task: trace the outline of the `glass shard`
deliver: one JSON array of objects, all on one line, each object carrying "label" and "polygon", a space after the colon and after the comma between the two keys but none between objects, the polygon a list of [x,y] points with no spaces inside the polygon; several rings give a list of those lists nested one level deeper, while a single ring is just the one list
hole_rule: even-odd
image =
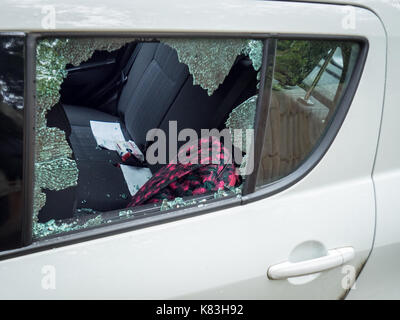
[{"label": "glass shard", "polygon": [[[67,63],[77,66],[84,61],[88,60],[96,50],[103,50],[112,51],[118,49],[134,39],[118,38],[114,39],[104,38],[94,38],[92,39],[44,39],[37,42],[36,72],[36,140],[35,163],[34,212],[33,222],[37,224],[37,214],[45,204],[46,196],[41,189],[60,190],[76,185],[78,178],[78,169],[75,160],[71,159],[72,151],[66,139],[65,132],[57,128],[47,128],[46,113],[59,102],[60,96],[59,92],[63,81],[67,74],[66,69]],[[34,235],[40,236],[42,228],[38,224],[34,229]]]},{"label": "glass shard", "polygon": [[237,57],[241,54],[249,55],[255,70],[258,71],[261,66],[263,42],[259,40],[235,39],[159,39],[164,43],[170,46],[176,50],[178,55],[179,61],[187,65],[190,73],[193,77],[193,83],[200,86],[207,91],[208,95],[212,95],[229,73]]}]

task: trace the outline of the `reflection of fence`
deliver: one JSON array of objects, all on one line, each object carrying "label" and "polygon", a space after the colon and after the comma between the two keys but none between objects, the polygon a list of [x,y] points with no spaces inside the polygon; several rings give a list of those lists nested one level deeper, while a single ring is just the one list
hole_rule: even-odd
[{"label": "reflection of fence", "polygon": [[260,184],[266,183],[288,174],[292,171],[306,158],[321,135],[325,127],[329,109],[314,99],[314,105],[308,106],[298,101],[298,98],[304,98],[305,91],[298,87],[277,91],[273,90],[267,130],[267,140],[263,152],[259,176],[261,180]]}]

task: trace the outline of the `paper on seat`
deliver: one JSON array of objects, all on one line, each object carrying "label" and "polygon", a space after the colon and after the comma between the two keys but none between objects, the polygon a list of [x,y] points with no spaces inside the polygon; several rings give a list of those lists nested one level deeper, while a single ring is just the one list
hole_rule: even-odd
[{"label": "paper on seat", "polygon": [[[133,141],[126,142],[121,129],[120,124],[116,122],[112,122],[90,121],[91,129],[98,146],[111,150],[118,151],[120,154],[128,151],[140,159],[144,158],[142,154]],[[149,168],[125,165],[121,164],[120,167],[129,190],[129,191],[132,196],[153,176]]]},{"label": "paper on seat", "polygon": [[117,151],[117,143],[125,140],[119,123],[115,122],[110,122],[92,121],[91,119],[90,124],[92,132],[98,145],[99,146],[107,149]]},{"label": "paper on seat", "polygon": [[123,165],[121,164],[120,166],[126,182],[131,195],[133,196],[152,176],[152,174],[149,168],[129,166],[130,165]]}]

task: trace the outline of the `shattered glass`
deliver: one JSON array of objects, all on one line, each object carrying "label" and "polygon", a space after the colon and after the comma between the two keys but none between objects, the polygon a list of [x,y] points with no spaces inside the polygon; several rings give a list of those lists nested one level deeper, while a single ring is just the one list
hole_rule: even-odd
[{"label": "shattered glass", "polygon": [[[247,141],[248,136],[246,130],[249,129],[254,129],[255,116],[257,103],[258,95],[254,95],[232,110],[225,124],[226,124],[227,129],[228,127],[232,137],[232,142],[235,147],[239,148],[242,152],[246,152],[248,146],[253,142],[251,141]],[[248,172],[247,165],[249,156],[245,154],[242,159],[242,161],[239,170],[240,175],[245,179]]]},{"label": "shattered glass", "polygon": [[[191,199],[185,200],[180,197],[176,197],[175,199],[171,200],[164,199],[161,204],[160,211],[164,211],[172,209],[185,207],[197,205],[198,208],[205,206],[207,201],[205,198],[200,200],[196,199]],[[215,199],[219,199],[230,196],[235,195],[240,197],[242,192],[242,186],[237,187],[230,187],[220,188],[215,192],[213,193],[212,197]]]},{"label": "shattered glass", "polygon": [[[225,124],[227,128],[229,128],[232,138],[232,142],[234,146],[240,149],[245,153],[247,144],[246,139],[246,129],[254,129],[254,122],[258,95],[256,95],[251,97],[233,109],[228,118]],[[240,131],[237,130],[240,129]]]},{"label": "shattered glass", "polygon": [[[243,54],[248,55],[249,57],[252,62],[253,67],[255,71],[258,71],[257,76],[257,80],[260,81],[261,71],[263,52],[263,42],[260,40],[249,40],[246,46],[243,51]],[[259,82],[256,87],[259,88]]]},{"label": "shattered glass", "polygon": [[[254,129],[256,108],[257,104],[258,94],[249,98],[231,111],[225,124],[227,128],[229,128],[232,138],[232,142],[234,146],[245,152],[248,145],[252,142],[247,140],[246,129]],[[256,88],[259,88],[259,84],[261,71],[263,52],[263,42],[260,40],[249,40],[241,53],[248,55],[252,63],[254,70],[258,71],[257,76],[258,83]],[[248,155],[246,154],[243,158],[240,166],[239,171],[243,178],[245,178],[247,173],[246,167],[248,160]]]},{"label": "shattered glass", "polygon": [[193,77],[193,84],[197,84],[207,91],[208,95],[212,95],[228,74],[235,61],[237,56],[241,53],[246,45],[247,41],[242,39],[168,39],[163,39],[162,41],[176,50],[178,55],[179,61],[187,65]]},{"label": "shattered glass", "polygon": [[222,188],[218,189],[218,191],[214,193],[214,199],[217,199],[230,196],[233,195],[237,195],[235,196],[240,197],[242,193],[242,185],[241,185],[237,187],[231,187],[223,189]]},{"label": "shattered glass", "polygon": [[242,54],[248,55],[252,62],[255,70],[257,71],[261,68],[263,42],[260,40],[234,39],[159,39],[164,43],[175,49],[178,55],[179,61],[187,65],[190,73],[193,77],[193,84],[201,86],[211,96],[214,92],[224,80],[229,73],[237,57]]},{"label": "shattered glass", "polygon": [[101,218],[101,214],[95,217],[80,225],[78,218],[74,221],[70,222],[64,222],[56,221],[53,219],[48,221],[44,223],[35,223],[33,226],[33,234],[37,237],[44,237],[52,235],[85,229],[89,227],[96,226],[106,222]]},{"label": "shattered glass", "polygon": [[[54,127],[47,127],[46,113],[59,102],[61,85],[67,75],[66,67],[69,63],[76,67],[91,57],[96,50],[105,50],[110,52],[118,49],[127,43],[135,40],[146,41],[153,41],[157,39],[107,38],[75,38],[71,39],[63,38],[40,39],[37,44],[36,71],[36,131],[35,170],[33,232],[35,238],[71,231],[78,230],[108,222],[99,215],[86,221],[83,225],[75,218],[68,222],[63,222],[51,220],[45,223],[38,223],[38,213],[46,202],[46,195],[42,189],[59,191],[77,185],[79,172],[64,131]],[[185,63],[193,77],[193,84],[198,84],[211,96],[225,79],[239,55],[248,55],[255,70],[259,72],[262,62],[263,41],[259,40],[237,39],[158,39],[176,50],[180,62]],[[230,128],[254,128],[255,103],[257,95],[244,102],[233,111],[226,124]],[[161,203],[161,210],[197,204],[200,206],[205,204],[192,200],[185,201],[179,197],[174,200]],[[213,196],[217,198],[231,194],[239,194],[237,190],[219,191]],[[89,217],[95,214],[94,210],[86,208],[77,210],[76,214],[85,214]],[[119,218],[133,216],[133,210],[122,210],[118,212]],[[246,146],[245,139],[242,145]]]},{"label": "shattered glass", "polygon": [[125,210],[121,210],[119,213],[119,217],[128,217],[132,215],[133,215],[133,210],[129,209]]},{"label": "shattered glass", "polygon": [[195,200],[190,200],[186,201],[182,199],[184,198],[178,197],[177,197],[174,199],[169,201],[166,199],[163,200],[160,209],[162,211],[168,210],[170,209],[183,207],[196,204],[198,202]]},{"label": "shattered glass", "polygon": [[65,132],[57,128],[48,128],[46,121],[46,114],[60,99],[59,93],[62,82],[67,75],[66,68],[67,63],[77,66],[84,61],[88,60],[96,50],[103,50],[112,51],[121,47],[132,39],[119,39],[98,38],[94,39],[45,39],[38,41],[37,47],[36,70],[36,98],[37,106],[36,115],[36,139],[35,162],[34,211],[34,236],[43,236],[41,227],[37,220],[38,211],[45,205],[46,196],[41,189],[46,189],[59,191],[77,184],[78,176],[78,169],[75,161],[71,158],[72,152],[66,139]]}]

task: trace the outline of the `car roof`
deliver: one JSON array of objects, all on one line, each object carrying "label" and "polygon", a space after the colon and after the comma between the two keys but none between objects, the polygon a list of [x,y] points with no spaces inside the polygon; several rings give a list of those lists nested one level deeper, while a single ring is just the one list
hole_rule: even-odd
[{"label": "car roof", "polygon": [[[45,22],[50,16],[53,9],[56,13],[56,24],[54,30],[61,31],[72,30],[76,31],[91,30],[95,31],[112,30],[162,31],[167,30],[172,31],[191,30],[223,30],[232,31],[242,29],[243,33],[257,31],[250,20],[251,15],[271,15],[274,8],[296,1],[242,0],[172,0],[168,1],[162,0],[119,0],[117,4],[108,0],[71,0],[51,3],[43,0],[2,0],[2,9],[0,13],[0,31],[44,31],[48,30]],[[400,0],[304,0],[297,2],[308,3],[314,3],[318,6],[322,3],[349,4],[369,9],[379,15],[385,12],[400,10]]]}]

